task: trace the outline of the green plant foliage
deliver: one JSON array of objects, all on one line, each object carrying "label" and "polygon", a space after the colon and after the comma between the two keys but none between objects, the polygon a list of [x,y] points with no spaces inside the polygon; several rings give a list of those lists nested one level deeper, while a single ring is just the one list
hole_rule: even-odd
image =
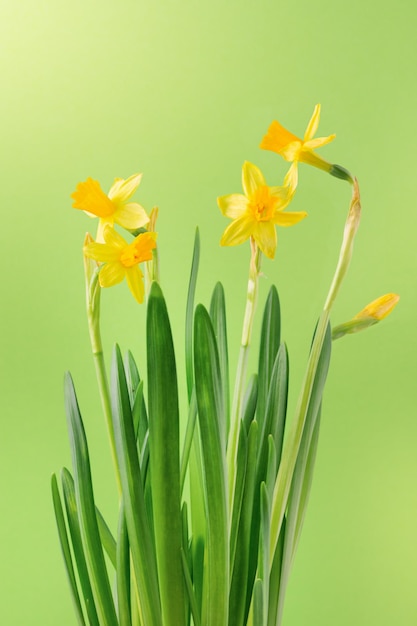
[{"label": "green plant foliage", "polygon": [[[185,389],[182,393],[167,305],[160,284],[154,232],[141,228],[130,246],[117,233],[105,230],[105,245],[88,240],[86,247],[87,306],[90,335],[118,491],[115,513],[119,516],[116,530],[107,523],[95,502],[87,439],[71,376],[65,377],[65,401],[73,471],[62,469],[61,492],[54,474],[51,485],[58,534],[78,626],[281,626],[285,595],[307,509],[318,445],[322,403],[331,354],[330,312],[350,260],[360,212],[358,183],[351,178],[353,192],[340,255],[329,293],[316,327],[295,414],[287,419],[289,387],[289,360],[287,347],[281,338],[281,311],[277,288],[271,285],[263,310],[257,371],[247,375],[248,354],[257,302],[262,252],[272,257],[276,240],[266,221],[273,215],[273,227],[297,222],[305,213],[283,215],[278,203],[290,201],[295,168],[285,188],[266,186],[260,169],[246,162],[243,169],[244,195],[234,194],[219,198],[219,207],[233,221],[222,239],[232,245],[249,235],[251,248],[247,297],[232,400],[226,301],[223,284],[216,282],[208,308],[195,302],[201,240],[196,230],[185,312]],[[123,359],[117,343],[112,356],[110,382],[106,370],[100,334],[100,287],[119,282],[124,276],[137,300],[147,299],[145,381],[130,350]],[[333,166],[312,153],[301,139],[296,147],[300,158],[334,175]],[[391,293],[363,311],[386,315],[385,305],[394,306],[399,297]],[[146,286],[137,265],[140,258],[146,259]],[[90,189],[91,182],[82,183],[76,193],[82,208],[83,189]],[[108,266],[97,270],[96,257]],[[251,214],[240,214],[248,202]],[[156,211],[150,219],[155,227]],[[134,211],[129,203],[123,210]]]}]

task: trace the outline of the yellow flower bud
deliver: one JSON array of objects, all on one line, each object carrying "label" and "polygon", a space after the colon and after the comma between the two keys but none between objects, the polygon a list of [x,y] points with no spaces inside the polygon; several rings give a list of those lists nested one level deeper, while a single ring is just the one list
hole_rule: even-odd
[{"label": "yellow flower bud", "polygon": [[369,304],[349,321],[337,326],[332,329],[332,339],[337,339],[342,337],[347,334],[355,333],[365,329],[377,323],[389,315],[395,307],[400,299],[399,295],[392,293],[388,293],[378,298]]},{"label": "yellow flower bud", "polygon": [[397,304],[400,298],[399,295],[392,293],[388,293],[378,298],[369,304],[353,318],[356,319],[361,319],[372,318],[379,322],[390,314]]}]

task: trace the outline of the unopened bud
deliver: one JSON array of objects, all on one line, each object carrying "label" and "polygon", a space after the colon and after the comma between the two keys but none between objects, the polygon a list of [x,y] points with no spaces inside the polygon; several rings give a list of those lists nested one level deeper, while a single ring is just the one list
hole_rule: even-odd
[{"label": "unopened bud", "polygon": [[378,298],[369,304],[362,310],[351,320],[333,328],[332,333],[332,339],[337,339],[342,337],[347,334],[352,334],[364,330],[377,323],[389,315],[395,307],[400,299],[398,295],[393,293],[389,293]]}]

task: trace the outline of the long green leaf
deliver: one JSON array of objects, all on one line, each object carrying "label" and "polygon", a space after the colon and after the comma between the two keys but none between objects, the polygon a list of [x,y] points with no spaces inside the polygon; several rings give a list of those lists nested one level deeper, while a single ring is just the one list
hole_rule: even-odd
[{"label": "long green leaf", "polygon": [[198,615],[202,616],[203,602],[204,572],[204,568],[205,546],[203,537],[201,535],[192,539],[192,567],[194,588],[194,592],[196,600],[197,610]]},{"label": "long green leaf", "polygon": [[57,483],[56,475],[53,473],[51,480],[51,484],[53,503],[57,526],[59,539],[70,589],[77,619],[79,626],[86,626],[77,586],[68,537],[66,528],[64,515],[61,500]]},{"label": "long green leaf", "polygon": [[262,604],[263,608],[262,615],[262,626],[267,626],[267,612],[269,593],[269,579],[270,573],[269,550],[270,518],[270,508],[268,492],[265,482],[263,482],[260,489],[261,493],[260,501],[261,507],[259,542],[258,569],[258,577],[262,578],[263,586],[262,584],[263,597]]},{"label": "long green leaf", "polygon": [[279,464],[281,457],[286,417],[288,394],[288,356],[285,344],[282,344],[277,353],[274,365],[272,370],[264,419],[261,421],[262,425],[258,453],[258,477],[259,483],[265,479],[265,474],[267,457],[268,441],[269,434],[273,436],[275,447],[277,468]]},{"label": "long green leaf", "polygon": [[258,374],[258,390],[257,413],[257,420],[261,427],[265,417],[267,401],[272,373],[274,365],[280,344],[281,319],[278,292],[273,284],[270,289],[264,310],[261,331]]},{"label": "long green leaf", "polygon": [[101,626],[117,626],[118,624],[110,586],[97,522],[87,442],[83,425],[71,376],[67,373],[65,379],[65,400],[72,459],[77,508],[83,544],[98,615]]},{"label": "long green leaf", "polygon": [[215,286],[210,303],[210,315],[217,342],[219,357],[219,361],[221,376],[225,434],[225,439],[227,442],[230,426],[230,400],[229,377],[228,347],[227,336],[226,310],[224,288],[219,281]]},{"label": "long green leaf", "polygon": [[99,620],[96,609],[92,589],[88,572],[88,568],[83,546],[76,501],[74,481],[69,471],[65,467],[61,473],[61,480],[68,523],[71,536],[74,554],[77,565],[77,568],[87,614],[90,625],[99,626]]},{"label": "long green leaf", "polygon": [[230,534],[230,571],[232,575],[235,558],[237,540],[240,521],[245,482],[247,467],[247,456],[248,439],[245,427],[242,420],[239,435],[236,463],[236,477],[231,525]]},{"label": "long green leaf", "polygon": [[320,427],[321,407],[320,407],[314,427],[308,452],[305,464],[304,475],[300,495],[295,528],[293,544],[293,551],[292,558],[294,558],[301,532],[304,520],[309,499],[318,445]]},{"label": "long green leaf", "polygon": [[195,392],[195,388],[193,388],[190,403],[185,436],[184,441],[183,452],[181,456],[180,479],[180,490],[182,495],[185,482],[186,475],[189,464],[191,448],[193,440],[197,418],[197,405]]},{"label": "long green leaf", "polygon": [[264,604],[264,580],[257,578],[255,581],[253,592],[253,626],[263,626],[266,608]]},{"label": "long green leaf", "polygon": [[[191,577],[192,567],[192,555],[191,544],[189,536],[188,519],[188,509],[187,504],[185,501],[182,506],[181,512],[182,516],[182,541],[181,558],[185,557],[187,564],[187,570]],[[185,599],[185,612],[186,616],[185,619],[184,626],[189,626],[190,622],[190,596],[188,588]],[[188,584],[185,577],[186,588]]]},{"label": "long green leaf", "polygon": [[[288,502],[287,518],[281,570],[277,626],[281,624],[283,612],[283,604],[294,553],[294,547],[298,527],[301,519],[304,515],[307,502],[307,495],[306,490],[310,488],[315,455],[318,439],[318,427],[316,431],[317,420],[321,405],[323,390],[326,379],[330,361],[331,347],[331,336],[330,327],[328,326],[323,345],[318,362],[316,373],[313,383],[300,445],[291,485]],[[308,461],[312,442],[313,442],[313,457],[310,456],[310,465]],[[306,468],[310,473],[306,477]],[[300,505],[304,507],[300,511]]]},{"label": "long green leaf", "polygon": [[[282,522],[287,506],[289,493],[303,431],[310,405],[316,405],[316,413],[320,404],[327,373],[327,369],[320,367],[320,357],[323,350],[330,352],[331,341],[326,340],[330,336],[330,326],[328,320],[328,311],[324,310],[319,319],[316,330],[298,403],[296,409],[296,413],[287,436],[279,468],[271,506],[271,541],[270,550],[273,557],[279,536]],[[316,394],[311,394],[316,380],[318,381]]]},{"label": "long green leaf", "polygon": [[181,551],[183,569],[185,582],[189,600],[194,626],[201,626],[201,621],[198,609],[197,603],[194,592],[193,585],[189,569],[189,565],[183,549]]},{"label": "long green leaf", "polygon": [[174,349],[167,307],[159,283],[152,283],[148,302],[147,321],[148,404],[150,463],[155,540],[162,614],[164,626],[177,626],[185,621],[185,591],[181,558],[182,532],[180,483],[178,390]]},{"label": "long green leaf", "polygon": [[161,614],[155,554],[151,532],[145,504],[145,500],[129,397],[122,358],[119,347],[116,346],[113,355],[111,377],[111,387],[112,409],[117,458],[119,467],[128,536],[133,562],[138,599],[140,603],[143,619],[147,626],[162,626],[162,618]]},{"label": "long green leaf", "polygon": [[139,371],[133,356],[129,350],[125,356],[124,363],[127,383],[131,407],[135,433],[138,440],[140,449],[142,449],[144,440],[148,429],[148,421],[146,407],[143,395],[143,382],[140,377]]},{"label": "long green leaf", "polygon": [[219,359],[214,332],[208,312],[202,305],[198,305],[195,314],[194,337],[194,352],[195,380],[204,469],[205,497],[207,516],[207,562],[208,566],[207,601],[207,620],[203,621],[208,626],[226,626],[228,618],[229,572],[229,550],[228,519],[226,489],[227,478],[226,473],[226,458],[225,441],[222,441],[222,430],[221,421],[225,418],[222,414],[222,402]]},{"label": "long green leaf", "polygon": [[[288,357],[285,344],[282,344],[277,352],[274,365],[271,371],[265,415],[261,420],[256,467],[256,477],[252,516],[250,560],[248,574],[248,591],[250,590],[254,582],[258,565],[258,557],[257,548],[259,541],[259,534],[261,519],[261,512],[260,493],[261,483],[267,480],[267,473],[272,474],[267,481],[269,486],[272,479],[274,484],[281,455],[286,417],[288,386]],[[273,438],[275,453],[275,467],[268,467],[269,455],[269,437]],[[257,410],[257,420],[259,415]]]},{"label": "long green leaf", "polygon": [[200,254],[200,240],[199,231],[197,227],[195,237],[191,271],[190,275],[186,309],[185,338],[185,350],[186,372],[188,399],[190,401],[194,383],[193,360],[193,329],[194,307],[194,301]]},{"label": "long green leaf", "polygon": [[121,501],[119,514],[117,548],[117,577],[116,581],[117,587],[117,594],[119,621],[120,626],[131,626],[131,621],[130,604],[131,600],[130,595],[130,555],[128,534],[124,510],[123,501]]},{"label": "long green leaf", "polygon": [[272,562],[269,584],[268,618],[267,626],[276,626],[277,622],[279,594],[281,573],[283,553],[283,548],[285,536],[286,519],[284,517],[279,538]]},{"label": "long green leaf", "polygon": [[97,520],[98,524],[101,541],[105,551],[109,558],[112,564],[115,569],[117,568],[116,563],[116,542],[106,522],[99,509],[96,507]]},{"label": "long green leaf", "polygon": [[258,386],[258,379],[257,374],[253,374],[250,378],[247,386],[243,400],[242,407],[242,419],[245,426],[246,433],[248,434],[251,423],[255,418],[255,414],[257,402]]},{"label": "long green leaf", "polygon": [[243,626],[246,621],[247,610],[249,609],[250,598],[248,599],[247,594],[252,594],[252,588],[247,593],[249,561],[257,559],[258,546],[255,547],[255,554],[251,554],[251,544],[250,544],[254,494],[256,475],[255,470],[256,464],[258,433],[258,423],[254,420],[250,427],[248,435],[246,472],[244,490],[242,500],[240,517],[233,566],[231,570],[231,580],[229,614],[229,623],[235,626]]}]

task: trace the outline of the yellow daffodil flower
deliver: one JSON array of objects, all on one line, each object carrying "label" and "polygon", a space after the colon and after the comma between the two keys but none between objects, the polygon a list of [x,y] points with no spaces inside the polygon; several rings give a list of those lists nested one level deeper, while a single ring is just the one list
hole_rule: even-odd
[{"label": "yellow daffodil flower", "polygon": [[284,209],[288,206],[294,194],[296,181],[294,174],[294,168],[290,168],[282,187],[271,187],[267,186],[265,179],[259,168],[249,162],[245,162],[242,169],[242,183],[244,194],[232,194],[224,196],[218,198],[218,206],[224,215],[234,221],[225,230],[220,242],[224,246],[231,246],[240,244],[252,237],[262,252],[271,259],[274,257],[277,244],[277,236],[275,226],[290,226],[297,223],[306,216],[307,212],[300,212],[284,213]]},{"label": "yellow daffodil flower", "polygon": [[262,149],[274,151],[279,154],[286,160],[292,162],[303,162],[314,166],[324,170],[330,173],[333,166],[314,152],[315,149],[325,145],[332,141],[337,135],[333,134],[327,137],[313,138],[317,130],[320,117],[320,105],[317,103],[302,140],[287,130],[277,121],[273,121],[268,130],[260,145]]},{"label": "yellow daffodil flower", "polygon": [[104,230],[106,226],[117,224],[128,230],[134,230],[143,227],[149,222],[149,218],[144,209],[137,202],[128,202],[140,184],[142,174],[135,174],[126,179],[116,178],[107,196],[101,188],[99,182],[89,178],[84,182],[78,184],[76,190],[71,195],[74,201],[73,207],[84,211],[91,217],[99,217],[99,222],[97,237],[98,242],[104,242]]},{"label": "yellow daffodil flower", "polygon": [[152,251],[156,246],[156,233],[150,232],[140,234],[129,244],[111,227],[107,225],[104,231],[104,243],[91,242],[84,246],[84,255],[89,258],[104,263],[99,272],[99,280],[101,287],[109,287],[118,284],[126,277],[130,290],[137,301],[142,304],[144,297],[143,275],[138,265],[139,263],[152,260]]}]

